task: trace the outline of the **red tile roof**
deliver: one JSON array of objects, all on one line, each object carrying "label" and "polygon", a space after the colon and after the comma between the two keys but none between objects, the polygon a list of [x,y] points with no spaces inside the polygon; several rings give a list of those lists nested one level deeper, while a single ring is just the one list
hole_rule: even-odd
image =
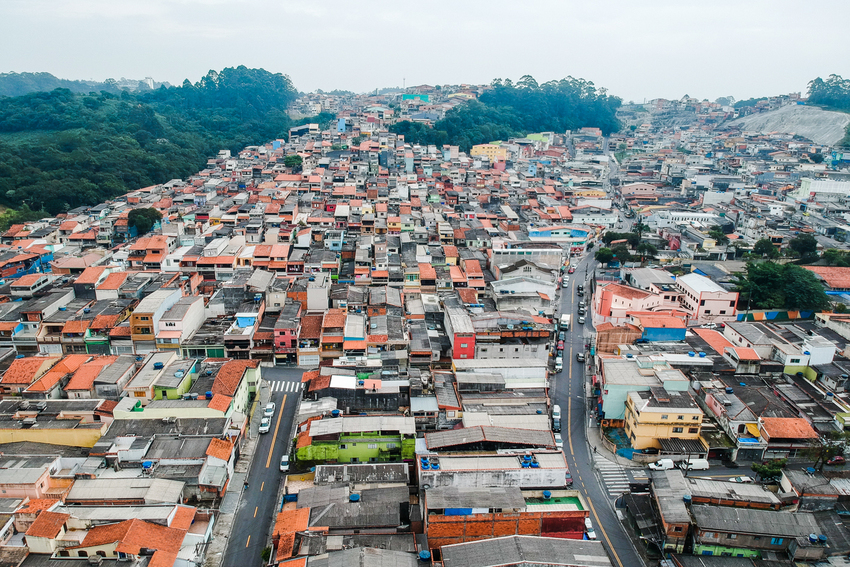
[{"label": "red tile roof", "polygon": [[701,328],[693,328],[694,333],[707,342],[711,348],[721,355],[725,352],[725,348],[735,346],[730,342],[720,333],[714,330]]},{"label": "red tile roof", "polygon": [[222,365],[214,381],[211,391],[215,394],[220,394],[230,397],[234,396],[244,375],[247,368],[257,368],[259,360],[231,360]]},{"label": "red tile roof", "polygon": [[214,457],[224,461],[229,461],[233,450],[233,445],[228,441],[222,439],[212,438],[206,452],[206,455]]},{"label": "red tile roof", "polygon": [[32,383],[54,364],[59,360],[60,356],[51,356],[49,357],[29,357],[14,360],[0,380],[0,384],[22,384],[27,385]]},{"label": "red tile roof", "polygon": [[214,394],[207,407],[214,410],[224,412],[229,408],[233,398],[232,397],[220,394]]},{"label": "red tile roof", "polygon": [[25,534],[30,537],[38,537],[52,539],[57,537],[66,521],[70,518],[70,514],[58,513],[44,510],[40,513]]},{"label": "red tile roof", "polygon": [[42,499],[31,499],[15,511],[16,514],[29,514],[47,510],[57,504],[61,500],[44,498]]},{"label": "red tile roof", "polygon": [[95,266],[91,266],[86,268],[74,282],[76,284],[95,284],[100,278],[103,273],[106,269],[105,267]]},{"label": "red tile roof", "polygon": [[773,438],[794,439],[816,439],[818,435],[807,421],[802,418],[782,418],[764,417],[760,419],[760,429],[767,435],[767,439]]},{"label": "red tile roof", "polygon": [[850,267],[807,266],[802,266],[806,269],[811,271],[819,276],[831,289],[850,289]]},{"label": "red tile roof", "polygon": [[97,288],[99,290],[118,290],[130,273],[126,272],[117,272],[109,274],[106,278]]}]

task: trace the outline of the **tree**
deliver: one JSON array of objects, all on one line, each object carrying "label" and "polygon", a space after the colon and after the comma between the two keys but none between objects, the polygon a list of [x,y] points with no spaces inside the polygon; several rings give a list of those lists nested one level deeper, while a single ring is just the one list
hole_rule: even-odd
[{"label": "tree", "polygon": [[782,470],[787,465],[787,459],[774,459],[764,463],[753,463],[750,468],[757,474],[760,479],[765,480],[772,480],[781,476]]},{"label": "tree", "polygon": [[301,166],[303,162],[303,158],[297,154],[291,154],[284,157],[284,165],[289,168],[297,168]]},{"label": "tree", "polygon": [[653,258],[657,255],[658,251],[656,247],[651,244],[646,242],[642,242],[637,246],[636,251],[641,258],[641,262],[645,261],[647,257]]},{"label": "tree", "polygon": [[840,431],[829,431],[820,434],[816,439],[810,440],[810,447],[803,452],[805,456],[812,459],[814,468],[821,471],[827,460],[837,455],[843,455],[845,447],[850,437],[850,432]]},{"label": "tree", "polygon": [[818,258],[817,248],[818,244],[814,236],[810,234],[801,234],[789,241],[789,247],[800,256],[802,262],[809,263],[816,261]]},{"label": "tree", "polygon": [[620,244],[615,247],[612,250],[614,257],[621,265],[631,260],[631,255],[627,246],[623,244]]},{"label": "tree", "polygon": [[756,242],[753,248],[753,253],[763,258],[773,259],[779,256],[779,251],[768,238],[762,238]]},{"label": "tree", "polygon": [[587,251],[591,251],[594,247],[594,242],[588,242],[587,246],[586,244],[586,249]]},{"label": "tree", "polygon": [[719,226],[714,226],[710,228],[708,233],[709,237],[713,239],[720,245],[725,245],[729,243],[729,238],[723,231]]},{"label": "tree", "polygon": [[741,293],[741,299],[746,298],[747,308],[764,309],[822,310],[828,308],[830,303],[821,283],[812,272],[794,264],[783,265],[771,262],[750,263],[746,267],[746,275],[737,275],[736,289]]},{"label": "tree", "polygon": [[808,155],[809,160],[813,163],[818,164],[822,163],[824,161],[824,157],[823,154],[819,153],[814,153]]},{"label": "tree", "polygon": [[614,259],[614,255],[611,249],[603,247],[598,250],[595,254],[595,259],[602,264],[606,265]]},{"label": "tree", "polygon": [[848,260],[848,252],[836,249],[826,249],[821,256],[821,259],[825,261],[828,266],[847,267],[850,263]]},{"label": "tree", "polygon": [[137,230],[137,234],[140,236],[150,231],[154,224],[162,218],[162,214],[154,208],[138,208],[130,211],[128,217],[128,225],[131,227],[135,226]]},{"label": "tree", "polygon": [[636,233],[638,236],[638,240],[642,239],[642,233],[649,232],[650,228],[649,226],[642,222],[639,218],[635,223],[632,228],[632,232]]}]

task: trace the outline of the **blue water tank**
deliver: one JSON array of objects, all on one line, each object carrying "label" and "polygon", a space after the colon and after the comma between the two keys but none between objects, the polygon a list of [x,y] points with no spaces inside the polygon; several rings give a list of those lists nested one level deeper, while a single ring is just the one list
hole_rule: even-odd
[{"label": "blue water tank", "polygon": [[20,359],[25,358],[25,355],[21,354],[17,354],[19,355],[16,355],[15,359]]},{"label": "blue water tank", "polygon": [[540,466],[538,462],[534,461],[535,462],[531,462],[531,468],[539,468],[539,466]]},{"label": "blue water tank", "polygon": [[699,352],[698,355],[700,358],[704,358],[706,357],[706,353],[704,352]]},{"label": "blue water tank", "polygon": [[360,501],[360,495],[358,494],[350,494],[349,499],[352,502],[356,502]]},{"label": "blue water tank", "polygon": [[148,460],[143,462],[142,465],[144,469],[149,469],[153,466],[153,462]]},{"label": "blue water tank", "polygon": [[682,498],[683,498],[683,502],[686,504],[690,504],[692,499],[691,495],[688,494],[684,494]]},{"label": "blue water tank", "polygon": [[523,458],[523,460],[527,461],[531,461],[533,457],[530,455],[524,455]]},{"label": "blue water tank", "polygon": [[432,463],[431,465],[431,469],[434,470],[438,470],[440,469],[440,465],[437,463]]},{"label": "blue water tank", "polygon": [[746,383],[740,382],[739,381],[739,385],[743,387],[747,386],[746,385]]},{"label": "blue water tank", "polygon": [[537,409],[536,412],[537,414],[541,414],[544,412],[540,409]]},{"label": "blue water tank", "polygon": [[725,393],[730,394],[734,393],[734,392],[733,388],[729,387],[726,387],[725,389]]},{"label": "blue water tank", "polygon": [[827,540],[827,536],[823,534],[819,535],[818,534],[818,539],[819,543],[824,544],[825,544]]},{"label": "blue water tank", "polygon": [[154,369],[160,369],[164,368],[164,363],[160,362],[155,362],[153,366]]},{"label": "blue water tank", "polygon": [[421,561],[429,561],[431,558],[431,554],[428,550],[424,550],[419,552],[418,556]]},{"label": "blue water tank", "polygon": [[521,464],[522,468],[529,468],[531,463],[529,462],[531,461],[522,461]]},{"label": "blue water tank", "polygon": [[208,399],[212,399],[213,395],[213,393],[212,391],[209,391],[205,392],[205,397]]},{"label": "blue water tank", "polygon": [[544,499],[548,499],[547,500],[551,498],[551,491],[547,490],[545,490],[544,489],[543,494]]},{"label": "blue water tank", "polygon": [[340,410],[336,409],[335,409],[331,411],[332,418],[333,417],[339,417],[340,413]]},{"label": "blue water tank", "polygon": [[810,351],[804,351],[804,353],[802,354],[809,356],[811,354]]},{"label": "blue water tank", "polygon": [[689,351],[688,354],[689,357],[695,357],[695,352],[693,351]]},{"label": "blue water tank", "polygon": [[817,543],[818,539],[818,538],[817,534],[809,534],[808,538],[810,543]]}]

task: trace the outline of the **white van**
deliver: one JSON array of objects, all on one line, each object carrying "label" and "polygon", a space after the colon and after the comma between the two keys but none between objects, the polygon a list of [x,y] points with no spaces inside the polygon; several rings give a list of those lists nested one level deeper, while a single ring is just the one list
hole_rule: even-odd
[{"label": "white van", "polygon": [[682,470],[709,470],[709,462],[705,459],[693,459],[680,463],[679,465]]},{"label": "white van", "polygon": [[553,405],[552,416],[552,418],[556,420],[560,420],[561,416],[561,409],[559,405]]},{"label": "white van", "polygon": [[670,470],[675,468],[675,464],[672,459],[661,459],[653,463],[651,463],[647,466],[652,470]]},{"label": "white van", "polygon": [[559,356],[555,358],[555,372],[561,372],[563,369],[563,357]]}]

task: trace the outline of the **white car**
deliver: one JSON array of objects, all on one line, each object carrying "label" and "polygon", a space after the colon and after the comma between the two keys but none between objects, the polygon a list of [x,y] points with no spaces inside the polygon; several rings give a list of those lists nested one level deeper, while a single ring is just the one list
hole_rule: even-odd
[{"label": "white car", "polygon": [[263,417],[260,424],[259,429],[260,434],[268,433],[270,431],[271,421],[271,417]]},{"label": "white car", "polygon": [[289,470],[289,456],[287,455],[283,455],[280,462],[280,467],[279,467],[281,472],[288,472]]},{"label": "white car", "polygon": [[263,416],[272,417],[274,414],[276,410],[276,404],[273,402],[269,402],[265,407]]},{"label": "white car", "polygon": [[563,448],[563,441],[562,437],[560,433],[555,433],[554,436],[556,448],[561,449]]},{"label": "white car", "polygon": [[597,538],[596,534],[589,517],[585,517],[585,530],[589,540],[596,540]]},{"label": "white car", "polygon": [[738,477],[734,477],[730,479],[731,482],[740,483],[754,483],[754,479],[750,477],[746,476],[740,476]]},{"label": "white car", "polygon": [[565,275],[563,278],[563,280],[565,283],[570,281],[570,279],[569,275]]}]

